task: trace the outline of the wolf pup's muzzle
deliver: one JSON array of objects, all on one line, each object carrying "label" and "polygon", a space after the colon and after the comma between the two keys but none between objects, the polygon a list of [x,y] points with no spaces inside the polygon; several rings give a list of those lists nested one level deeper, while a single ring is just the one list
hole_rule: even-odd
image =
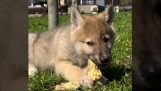
[{"label": "wolf pup's muzzle", "polygon": [[103,67],[108,65],[111,61],[111,55],[102,55],[104,56],[100,56],[100,60],[99,58],[100,62],[99,66]]},{"label": "wolf pup's muzzle", "polygon": [[95,64],[101,67],[105,67],[106,66],[110,63],[112,59],[111,54],[107,55],[99,55],[101,56],[96,55],[91,57],[91,58]]}]

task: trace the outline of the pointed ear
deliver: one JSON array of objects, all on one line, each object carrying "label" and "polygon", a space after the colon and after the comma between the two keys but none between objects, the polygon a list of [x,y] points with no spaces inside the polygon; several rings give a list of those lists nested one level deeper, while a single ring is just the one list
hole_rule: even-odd
[{"label": "pointed ear", "polygon": [[108,6],[110,7],[106,7],[104,12],[100,13],[97,17],[106,21],[107,24],[111,25],[113,23],[114,15],[114,10],[113,6]]},{"label": "pointed ear", "polygon": [[83,21],[83,18],[79,12],[76,8],[72,6],[71,9],[72,9],[71,12],[71,28],[74,29],[78,27]]}]

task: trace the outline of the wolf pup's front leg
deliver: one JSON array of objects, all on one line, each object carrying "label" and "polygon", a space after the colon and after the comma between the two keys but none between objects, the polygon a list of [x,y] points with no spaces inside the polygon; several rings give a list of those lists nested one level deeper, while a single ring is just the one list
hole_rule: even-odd
[{"label": "wolf pup's front leg", "polygon": [[56,63],[55,68],[55,70],[57,74],[59,74],[65,78],[66,80],[71,81],[76,81],[80,82],[81,85],[87,87],[92,88],[93,84],[92,78],[91,80],[87,75],[86,72],[82,71],[84,70],[82,69],[77,66],[73,65],[70,61],[64,60],[60,60]]},{"label": "wolf pup's front leg", "polygon": [[28,66],[29,67],[28,72],[29,76],[33,76],[39,71],[37,69],[33,64],[29,63]]}]

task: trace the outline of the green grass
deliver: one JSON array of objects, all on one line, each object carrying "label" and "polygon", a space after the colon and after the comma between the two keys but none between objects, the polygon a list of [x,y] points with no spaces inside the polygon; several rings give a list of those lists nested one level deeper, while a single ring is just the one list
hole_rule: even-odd
[{"label": "green grass", "polygon": [[[132,67],[131,63],[132,57],[132,19],[131,13],[133,12],[121,12],[115,15],[114,24],[116,32],[116,41],[112,51],[113,59],[113,60],[110,67],[107,67],[109,68],[105,70],[106,72],[104,75],[108,78],[108,82],[107,84],[102,86],[98,84],[94,85],[93,89],[91,90],[96,91],[131,91],[132,89],[132,85],[131,81],[132,81],[131,77],[132,75],[132,71],[131,67]],[[65,80],[60,77],[56,76],[52,71],[44,71],[39,73],[33,77],[29,78],[29,85],[28,90],[33,91],[53,91],[55,85],[65,81]],[[29,31],[32,32],[37,32],[46,31],[47,29],[47,17],[37,17],[32,18],[29,18]],[[60,21],[60,26],[65,25],[70,23],[70,17],[68,16],[61,16],[59,17]],[[78,91],[86,91],[89,89],[83,88]]]}]

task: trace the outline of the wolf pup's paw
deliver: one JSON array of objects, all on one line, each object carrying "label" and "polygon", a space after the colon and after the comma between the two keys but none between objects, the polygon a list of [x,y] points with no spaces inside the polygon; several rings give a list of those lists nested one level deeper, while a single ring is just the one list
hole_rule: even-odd
[{"label": "wolf pup's paw", "polygon": [[80,82],[80,83],[82,86],[92,88],[93,86],[93,80],[91,79],[87,76],[83,76]]},{"label": "wolf pup's paw", "polygon": [[32,67],[28,69],[28,74],[29,76],[33,76],[38,72],[36,68]]}]

